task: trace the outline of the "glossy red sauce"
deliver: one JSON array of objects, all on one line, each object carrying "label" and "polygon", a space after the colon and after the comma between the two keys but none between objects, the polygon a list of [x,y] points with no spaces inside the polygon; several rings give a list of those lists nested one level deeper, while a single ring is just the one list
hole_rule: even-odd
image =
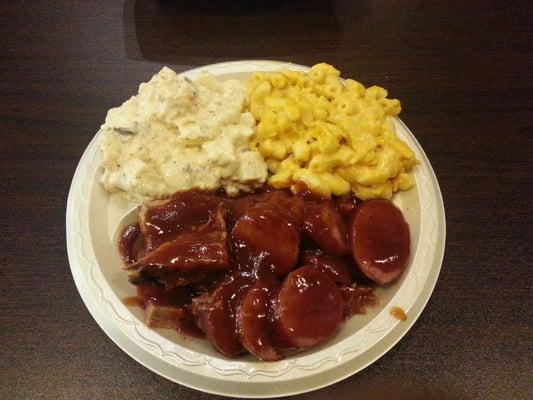
[{"label": "glossy red sauce", "polygon": [[311,347],[327,339],[339,326],[342,319],[342,300],[341,295],[336,285],[328,276],[312,266],[303,266],[291,272],[284,280],[278,294],[276,308],[277,316],[275,320],[276,332],[281,343],[288,344],[290,348],[298,348],[303,349]]},{"label": "glossy red sauce", "polygon": [[147,251],[157,248],[161,244],[176,238],[181,233],[203,225],[213,218],[213,214],[218,210],[217,206],[224,201],[223,199],[215,196],[206,196],[205,193],[198,191],[188,191],[184,192],[177,192],[171,197],[170,201],[160,202],[154,202],[158,206],[152,207],[146,207],[141,211],[146,223],[141,222],[143,233],[147,239]]},{"label": "glossy red sauce", "polygon": [[343,300],[343,313],[345,320],[355,314],[365,314],[367,306],[372,306],[377,304],[378,300],[373,291],[373,287],[364,285],[355,282],[350,284],[340,285],[339,287]]},{"label": "glossy red sauce", "polygon": [[237,307],[237,331],[240,341],[246,350],[255,355],[262,360],[276,360],[282,357],[281,350],[276,342],[276,337],[274,331],[274,316],[275,310],[272,305],[272,299],[279,287],[279,281],[275,278],[271,276],[262,278],[258,280],[248,289]]},{"label": "glossy red sauce", "polygon": [[400,210],[387,200],[371,200],[359,205],[355,213],[351,226],[351,247],[354,260],[363,274],[378,284],[385,284],[394,280],[403,272],[410,254],[410,235],[409,228]]},{"label": "glossy red sauce", "polygon": [[302,253],[301,260],[301,265],[313,265],[321,271],[329,275],[335,282],[344,283],[350,283],[354,281],[353,267],[350,260],[348,258],[329,255],[324,254],[320,251],[307,250]]},{"label": "glossy red sauce", "polygon": [[185,287],[178,287],[167,290],[162,286],[155,284],[144,284],[142,285],[137,285],[137,296],[127,298],[123,300],[124,304],[131,306],[139,306],[144,309],[151,305],[157,307],[175,307],[181,311],[179,321],[175,321],[172,327],[182,334],[193,337],[200,338],[205,337],[204,333],[200,330],[193,317],[191,307],[191,299],[199,294],[199,290],[191,286]]},{"label": "glossy red sauce", "polygon": [[[213,193],[194,190],[173,195],[170,200],[147,203],[140,209],[139,224],[126,227],[119,241],[119,249],[131,282],[137,285],[137,300],[125,299],[125,305],[144,307],[148,326],[171,328],[190,336],[205,336],[219,352],[230,357],[248,352],[263,360],[276,360],[323,342],[336,332],[344,318],[365,312],[365,307],[376,303],[372,286],[367,279],[382,283],[381,277],[404,269],[407,259],[403,248],[409,247],[409,233],[390,202],[384,202],[368,208],[352,196],[331,199],[315,198],[302,186],[298,194],[267,188],[231,199],[219,192]],[[382,256],[391,252],[398,255],[393,264],[379,262]],[[369,214],[377,226],[367,220]]]},{"label": "glossy red sauce", "polygon": [[216,286],[209,295],[205,295],[195,300],[195,305],[193,312],[199,327],[219,352],[229,357],[236,356],[245,352],[245,350],[238,337],[236,322],[236,308],[242,297],[245,292],[253,282],[252,278],[245,275],[237,274],[227,278]]},{"label": "glossy red sauce", "polygon": [[141,233],[140,229],[139,224],[133,224],[126,227],[123,232],[119,238],[119,250],[122,260],[126,264],[131,264],[137,261],[137,258],[139,250],[139,240]]}]

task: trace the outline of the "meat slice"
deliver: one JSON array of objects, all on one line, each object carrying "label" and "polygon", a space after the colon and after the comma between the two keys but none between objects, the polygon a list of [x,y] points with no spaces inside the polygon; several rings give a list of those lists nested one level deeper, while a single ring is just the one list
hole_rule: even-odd
[{"label": "meat slice", "polygon": [[144,255],[141,259],[127,267],[130,271],[130,282],[137,283],[138,278],[151,278],[164,284],[168,287],[187,285],[192,282],[199,282],[208,275],[229,269],[230,255],[228,246],[227,233],[223,231],[215,231],[205,232],[201,231],[183,234],[176,239],[162,244],[156,249]]},{"label": "meat slice", "polygon": [[325,202],[308,202],[305,206],[303,216],[302,229],[325,253],[333,255],[341,256],[347,253],[346,233],[342,217],[336,208],[332,204]]},{"label": "meat slice", "polygon": [[300,237],[294,223],[289,220],[270,206],[262,205],[251,209],[239,218],[232,230],[231,234],[240,263],[246,266],[252,265],[256,269],[268,268],[278,275],[283,275],[290,271],[296,264],[298,256]]},{"label": "meat slice", "polygon": [[365,276],[379,284],[386,284],[398,278],[405,268],[410,254],[410,236],[409,227],[399,209],[389,200],[371,200],[361,204],[356,211],[350,227],[351,253],[354,261]]},{"label": "meat slice", "polygon": [[163,286],[154,284],[137,285],[137,297],[139,300],[142,307],[144,308],[149,304],[171,305],[183,307],[190,303],[190,299],[191,289],[182,287],[167,290]]},{"label": "meat slice", "polygon": [[227,235],[223,232],[215,232],[204,233],[193,233],[185,234],[174,240],[164,243],[155,250],[147,254],[138,261],[132,265],[132,268],[142,268],[146,270],[152,269],[161,270],[176,270],[186,273],[194,269],[201,268],[205,268],[214,270],[227,269],[229,262],[229,254],[227,246]]},{"label": "meat slice", "polygon": [[231,204],[231,208],[230,219],[229,224],[232,228],[236,222],[244,215],[252,209],[255,208],[260,201],[260,197],[257,195],[249,195],[244,197],[236,199]]},{"label": "meat slice", "polygon": [[193,190],[194,191],[179,192],[175,193],[170,199],[163,201],[156,201],[143,204],[139,214],[140,227],[145,238],[146,242],[146,251],[149,252],[165,242],[177,238],[182,232],[192,230],[205,224],[214,218],[215,214],[220,213],[220,208],[225,200],[210,193]]},{"label": "meat slice", "polygon": [[305,251],[302,256],[302,264],[307,265],[312,265],[316,267],[321,271],[329,275],[335,282],[346,283],[350,283],[353,281],[352,272],[353,267],[352,267],[350,262],[344,258],[322,254],[320,251]]},{"label": "meat slice", "polygon": [[245,350],[239,339],[237,332],[235,310],[236,306],[240,300],[243,293],[249,286],[252,282],[248,277],[236,276],[228,279],[217,285],[213,291],[209,294],[205,294],[193,299],[192,311],[195,317],[197,324],[218,351],[229,357],[233,357],[245,352]]},{"label": "meat slice", "polygon": [[267,206],[269,206],[282,215],[298,229],[300,229],[305,203],[302,197],[291,195],[284,191],[275,190],[277,191],[270,192],[267,198]]},{"label": "meat slice", "polygon": [[342,321],[343,309],[341,295],[336,285],[330,277],[313,266],[304,266],[293,271],[286,276],[277,295],[276,304],[276,318],[275,323],[277,339],[280,344],[302,349],[313,346],[325,340],[334,333]]},{"label": "meat slice", "polygon": [[191,287],[181,287],[168,290],[161,286],[151,284],[137,285],[137,297],[141,306],[145,311],[145,319],[148,326],[156,328],[161,328],[174,329],[181,333],[196,337],[201,337],[200,332],[196,326],[190,309],[191,303],[191,296],[197,291]]},{"label": "meat slice", "polygon": [[282,358],[282,355],[277,351],[274,340],[273,324],[271,320],[272,304],[272,296],[279,286],[278,280],[265,278],[259,280],[247,290],[237,310],[237,329],[242,344],[249,352],[264,361],[273,361]]},{"label": "meat slice", "polygon": [[293,196],[284,191],[276,190],[268,192],[254,195],[249,195],[235,200],[231,205],[231,220],[230,225],[234,225],[237,220],[253,208],[270,208],[279,213],[286,219],[294,224],[298,229],[301,223],[304,206],[304,202],[302,198]]}]

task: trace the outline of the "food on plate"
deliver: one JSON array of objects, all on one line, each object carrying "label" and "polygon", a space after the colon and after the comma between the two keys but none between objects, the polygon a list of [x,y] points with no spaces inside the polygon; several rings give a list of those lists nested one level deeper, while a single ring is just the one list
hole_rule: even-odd
[{"label": "food on plate", "polygon": [[271,304],[276,292],[279,288],[279,284],[277,279],[266,279],[258,280],[246,290],[245,294],[240,302],[236,315],[237,329],[240,341],[246,350],[260,359],[266,361],[273,361],[281,358],[280,350],[277,347],[273,331],[270,312],[271,312]]},{"label": "food on plate", "polygon": [[237,331],[236,310],[237,304],[241,299],[243,294],[250,284],[251,279],[245,275],[235,275],[215,285],[211,292],[207,292],[202,295],[197,297],[192,300],[193,307],[192,309],[198,325],[218,351],[229,357],[236,356],[245,352]]},{"label": "food on plate", "polygon": [[[304,251],[301,256],[303,265],[311,265],[330,276],[335,282],[342,283],[351,283],[353,280],[353,276],[352,267],[346,258],[338,257],[325,254],[320,251]],[[127,234],[126,230],[125,234]]]},{"label": "food on plate", "polygon": [[350,232],[352,256],[362,273],[370,279],[379,284],[386,284],[396,279],[402,272],[410,253],[410,235],[409,228],[400,210],[387,200],[376,199],[362,203],[354,214],[350,228]]},{"label": "food on plate", "polygon": [[288,71],[254,73],[247,83],[233,79],[222,81],[206,73],[193,81],[165,67],[148,82],[140,85],[138,94],[108,112],[101,134],[102,173],[101,181],[105,189],[142,202],[136,223],[125,228],[117,243],[130,282],[137,286],[137,304],[143,308],[148,327],[171,328],[187,335],[205,337],[222,355],[233,357],[249,353],[262,360],[271,362],[311,348],[333,337],[344,320],[378,302],[373,292],[375,286],[388,284],[399,278],[409,262],[410,251],[410,230],[400,210],[389,200],[395,191],[409,189],[415,183],[408,173],[418,162],[412,150],[396,136],[393,118],[400,112],[400,101],[387,98],[387,90],[376,86],[367,88],[352,79],[342,80],[338,70],[327,64],[316,64],[308,73]]},{"label": "food on plate", "polygon": [[291,272],[286,276],[277,295],[276,301],[277,313],[275,324],[276,331],[281,345],[290,348],[307,349],[327,339],[334,333],[341,323],[343,315],[343,310],[341,294],[335,283],[329,275],[312,266],[302,266]]},{"label": "food on plate", "polygon": [[[144,282],[147,276],[168,288],[186,285],[193,282],[198,282],[229,269],[231,256],[224,214],[228,212],[221,199],[198,191],[178,192],[168,200],[147,202],[142,206],[139,215],[141,238],[141,246],[138,241],[122,251],[123,260],[127,263],[130,282]],[[138,250],[137,255],[131,255],[135,245]],[[123,236],[130,236],[127,232]]]},{"label": "food on plate", "polygon": [[311,237],[325,253],[341,256],[347,252],[347,242],[345,230],[340,213],[333,204],[325,201],[319,201],[317,202],[309,202],[305,205],[302,224],[303,231]]},{"label": "food on plate", "polygon": [[[175,329],[185,334],[196,336],[201,332],[219,352],[229,357],[249,353],[264,361],[273,361],[313,347],[332,337],[345,319],[365,311],[367,306],[375,304],[374,286],[395,280],[408,265],[409,229],[398,209],[388,200],[374,200],[362,202],[352,195],[334,199],[318,198],[306,189],[295,194],[265,186],[253,192],[231,197],[222,192],[192,190],[174,193],[169,199],[145,202],[140,209],[138,223],[125,227],[119,241],[119,250],[130,280],[138,289],[139,304],[144,308],[147,324],[152,327]],[[375,218],[376,224],[368,222]]]},{"label": "food on plate", "polygon": [[253,144],[265,159],[271,173],[267,183],[276,188],[291,188],[294,192],[298,187],[295,183],[304,182],[311,191],[321,196],[342,195],[352,192],[361,200],[376,198],[390,199],[394,191],[410,189],[414,183],[408,172],[418,161],[410,148],[396,136],[394,123],[391,118],[399,114],[401,109],[399,100],[387,98],[388,93],[384,88],[376,86],[367,88],[353,79],[341,80],[339,71],[330,65],[322,63],[312,67],[308,73],[284,70],[270,73],[256,72],[249,82],[248,108],[257,122],[257,130]]},{"label": "food on plate", "polygon": [[261,155],[249,147],[249,142],[254,134],[255,122],[251,114],[243,111],[246,94],[245,84],[235,79],[222,81],[206,73],[194,82],[165,67],[148,82],[140,85],[138,94],[130,98],[119,107],[109,110],[102,131],[100,143],[103,170],[101,181],[107,191],[124,193],[133,200],[161,199],[168,198],[173,192],[195,188],[207,190],[222,188],[229,194],[235,194],[241,191],[248,191],[263,184],[267,177],[267,167]]},{"label": "food on plate", "polygon": [[232,239],[236,245],[239,260],[247,260],[256,255],[262,264],[273,266],[273,271],[279,275],[284,275],[297,264],[300,239],[297,225],[292,221],[276,210],[277,203],[259,203],[242,215],[236,222],[231,232]]},{"label": "food on plate", "polygon": [[340,72],[331,65],[321,63],[312,67],[308,73],[284,70],[276,72],[257,72],[246,82],[233,79],[222,81],[206,73],[193,81],[165,67],[148,82],[140,85],[139,92],[117,108],[108,111],[100,143],[103,170],[101,181],[107,191],[124,193],[133,200],[167,199],[174,192],[192,189],[213,190],[221,188],[231,195],[252,190],[263,185],[266,181],[275,188],[291,188],[294,193],[302,182],[312,192],[321,197],[353,193],[361,200],[380,198],[390,199],[394,191],[410,189],[414,184],[409,172],[418,162],[412,150],[396,136],[393,118],[402,110],[398,99],[388,99],[386,89],[376,86],[367,88],[353,79],[340,79]]}]

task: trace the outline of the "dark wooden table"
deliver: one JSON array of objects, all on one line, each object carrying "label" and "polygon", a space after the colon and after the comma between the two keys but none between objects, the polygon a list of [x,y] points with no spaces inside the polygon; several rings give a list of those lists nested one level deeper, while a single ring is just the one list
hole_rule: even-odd
[{"label": "dark wooden table", "polygon": [[340,67],[345,75],[369,84],[381,84],[403,103],[402,118],[417,136],[433,165],[443,193],[447,219],[447,242],[443,268],[434,293],[419,321],[398,345],[367,369],[331,387],[295,398],[308,399],[532,399],[532,246],[533,64],[533,11],[528,2],[374,1],[169,1],[81,2],[77,1],[2,2],[0,6],[0,210],[0,399],[206,399],[215,398],[173,383],[150,372],[121,351],[98,327],[79,297],[68,267],[65,240],[65,211],[68,187],[80,155],[103,121],[108,108],[117,105],[136,91],[138,85],[166,64],[180,71],[199,65],[228,60],[257,58],[291,61],[304,64],[326,61]]}]

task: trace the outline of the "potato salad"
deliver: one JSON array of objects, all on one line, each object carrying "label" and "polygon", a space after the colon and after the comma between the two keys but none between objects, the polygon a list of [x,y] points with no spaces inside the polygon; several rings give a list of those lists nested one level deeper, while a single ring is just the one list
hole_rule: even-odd
[{"label": "potato salad", "polygon": [[119,107],[109,110],[102,131],[100,143],[103,170],[101,181],[107,191],[114,192],[123,192],[132,200],[160,199],[169,197],[173,192],[194,189],[213,190],[222,188],[230,195],[263,185],[267,177],[267,166],[259,152],[250,149],[249,142],[254,134],[255,120],[251,114],[243,111],[246,95],[245,84],[237,80],[221,81],[206,73],[194,82],[165,67],[148,82],[140,85],[138,94],[130,98]]}]

